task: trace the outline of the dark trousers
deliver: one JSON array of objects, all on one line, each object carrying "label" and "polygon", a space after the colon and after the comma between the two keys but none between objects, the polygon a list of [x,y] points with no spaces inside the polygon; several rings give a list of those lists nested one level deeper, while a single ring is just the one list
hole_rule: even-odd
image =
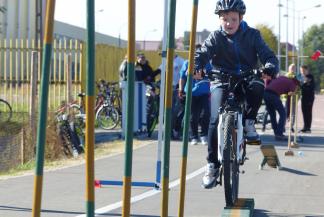
[{"label": "dark trousers", "polygon": [[[245,90],[246,92],[245,96],[243,96],[246,100],[243,118],[248,119],[255,120],[259,109],[262,103],[263,94],[264,92],[264,88],[263,81],[255,77],[252,81],[250,81],[248,86]],[[217,139],[218,137],[217,133],[218,119],[218,115],[211,114],[209,125],[208,134],[208,151],[207,160],[209,163],[213,163],[218,167],[221,165],[218,161],[218,143]],[[212,95],[216,92],[211,91]],[[210,111],[213,113],[219,111]],[[216,103],[212,100],[211,103]],[[214,99],[213,95],[211,99]],[[244,126],[244,121],[243,124]]]},{"label": "dark trousers", "polygon": [[174,110],[173,109],[172,116],[172,122],[173,128],[176,132],[181,133],[180,131],[181,131],[183,123],[183,119],[185,111],[185,106],[186,98],[184,98],[181,100],[177,97]]},{"label": "dark trousers", "polygon": [[203,94],[205,95],[198,96],[194,96],[192,97],[191,110],[190,122],[191,128],[191,138],[194,139],[198,139],[198,125],[200,122],[201,128],[201,135],[199,136],[207,136],[210,116],[210,107],[209,94]]},{"label": "dark trousers", "polygon": [[[268,112],[270,116],[271,122],[272,127],[275,135],[280,136],[282,136],[284,131],[285,124],[286,118],[286,114],[285,109],[280,99],[280,96],[275,93],[269,91],[265,91],[264,94],[264,99]],[[277,123],[276,115],[276,111],[278,111],[279,115],[279,120]]]},{"label": "dark trousers", "polygon": [[302,98],[301,101],[301,105],[304,122],[304,126],[303,129],[308,130],[312,129],[311,128],[312,120],[312,110],[313,106],[314,98],[312,99],[308,99]]}]

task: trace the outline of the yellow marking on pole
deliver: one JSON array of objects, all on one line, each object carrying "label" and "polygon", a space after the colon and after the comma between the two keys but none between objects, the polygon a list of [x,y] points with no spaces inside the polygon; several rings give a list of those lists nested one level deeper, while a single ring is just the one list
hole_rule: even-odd
[{"label": "yellow marking on pole", "polygon": [[34,180],[34,197],[33,201],[34,201],[32,212],[32,216],[34,217],[38,217],[40,216],[41,202],[42,193],[43,177],[42,175],[35,175]]},{"label": "yellow marking on pole", "polygon": [[171,91],[172,89],[172,85],[173,75],[172,77],[173,71],[173,60],[172,62],[174,55],[174,49],[168,49],[167,52],[167,60],[166,77],[166,94],[165,101],[166,109],[172,107],[172,95]]},{"label": "yellow marking on pole", "polygon": [[179,204],[178,216],[180,217],[184,216],[184,209],[185,191],[186,187],[185,182],[186,184],[186,179],[187,161],[187,157],[182,157],[181,165],[181,169],[180,176],[181,177],[180,182],[180,189],[181,195],[180,199]]},{"label": "yellow marking on pole", "polygon": [[122,216],[125,216],[130,213],[130,205],[131,189],[131,177],[128,177],[124,176],[123,181],[123,186],[124,184],[123,191],[123,201],[125,201],[122,211]]},{"label": "yellow marking on pole", "polygon": [[46,12],[45,23],[48,25],[45,25],[44,39],[44,43],[49,44],[51,44],[53,40],[53,35],[54,17],[54,12],[53,8],[55,8],[55,2],[54,0],[52,1],[47,1],[47,4],[51,4],[46,7]]},{"label": "yellow marking on pole", "polygon": [[[163,178],[162,181],[162,189],[168,189],[163,191],[162,192],[162,197],[163,199],[168,201],[168,193],[169,183],[169,179],[167,178]],[[162,210],[161,217],[167,217],[168,209],[168,203],[164,203],[164,202],[163,200],[161,205],[162,207],[161,212]]]},{"label": "yellow marking on pole", "polygon": [[[86,177],[87,183],[86,181],[87,189],[86,198],[89,198],[90,201],[94,201],[94,182],[93,184],[94,176],[94,172],[92,168],[94,168],[94,116],[95,118],[94,111],[94,103],[95,97],[93,96],[86,96],[86,112],[87,110],[86,127],[85,139],[86,145],[86,162],[88,162],[86,165]],[[91,168],[91,169],[90,171],[89,168]]]},{"label": "yellow marking on pole", "polygon": [[128,56],[128,62],[131,63],[135,63],[135,44],[132,42],[135,42],[135,37],[136,27],[135,23],[136,17],[136,10],[135,12],[136,5],[135,0],[128,0],[128,6],[129,10],[128,14],[128,32],[129,32],[128,36],[128,40],[130,43],[129,42],[127,52]]},{"label": "yellow marking on pole", "polygon": [[239,217],[241,212],[240,209],[231,209],[231,216],[235,217]]}]

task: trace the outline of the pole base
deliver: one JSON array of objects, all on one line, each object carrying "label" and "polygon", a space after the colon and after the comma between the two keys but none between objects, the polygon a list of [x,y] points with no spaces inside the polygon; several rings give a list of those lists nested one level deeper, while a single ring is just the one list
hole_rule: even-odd
[{"label": "pole base", "polygon": [[289,150],[284,153],[286,157],[287,156],[294,156],[294,152],[290,150]]}]

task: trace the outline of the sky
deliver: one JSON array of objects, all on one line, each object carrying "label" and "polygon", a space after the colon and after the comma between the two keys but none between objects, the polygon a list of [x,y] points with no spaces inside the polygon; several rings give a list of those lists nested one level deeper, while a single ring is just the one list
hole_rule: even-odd
[{"label": "sky", "polygon": [[[305,30],[315,24],[319,25],[324,23],[324,0],[280,0],[282,5],[281,10],[280,28],[281,32],[280,36],[282,42],[286,41],[287,24],[286,26],[287,18],[283,16],[287,13],[287,1],[288,3],[288,41],[292,43],[298,39],[298,32],[302,32],[302,22]],[[128,0],[95,0],[95,8],[96,30],[101,33],[124,39],[127,39]],[[164,8],[164,0],[136,0],[136,40],[161,40],[163,36]],[[279,0],[244,0],[247,8],[244,19],[250,26],[254,27],[258,24],[265,24],[272,29],[275,34],[278,35],[279,29]],[[64,22],[81,27],[85,27],[86,23],[86,0],[56,0],[55,19]],[[219,25],[219,19],[214,13],[216,0],[200,0],[198,7],[197,32],[205,29],[212,31],[218,29]],[[191,27],[191,17],[193,0],[177,0],[175,34],[176,38],[183,36],[184,31],[189,31]],[[298,19],[298,10],[301,17],[307,17],[303,20]],[[313,6],[322,4],[318,9]]]}]

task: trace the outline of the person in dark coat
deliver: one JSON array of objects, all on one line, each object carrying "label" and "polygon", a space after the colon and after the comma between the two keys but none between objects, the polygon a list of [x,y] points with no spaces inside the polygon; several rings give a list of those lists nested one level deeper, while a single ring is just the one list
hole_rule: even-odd
[{"label": "person in dark coat", "polygon": [[301,73],[303,77],[303,82],[301,86],[301,105],[304,123],[304,124],[303,128],[299,131],[302,133],[311,133],[312,115],[312,110],[315,97],[315,84],[313,75],[309,72],[308,66],[304,65],[302,65],[300,69]]}]

